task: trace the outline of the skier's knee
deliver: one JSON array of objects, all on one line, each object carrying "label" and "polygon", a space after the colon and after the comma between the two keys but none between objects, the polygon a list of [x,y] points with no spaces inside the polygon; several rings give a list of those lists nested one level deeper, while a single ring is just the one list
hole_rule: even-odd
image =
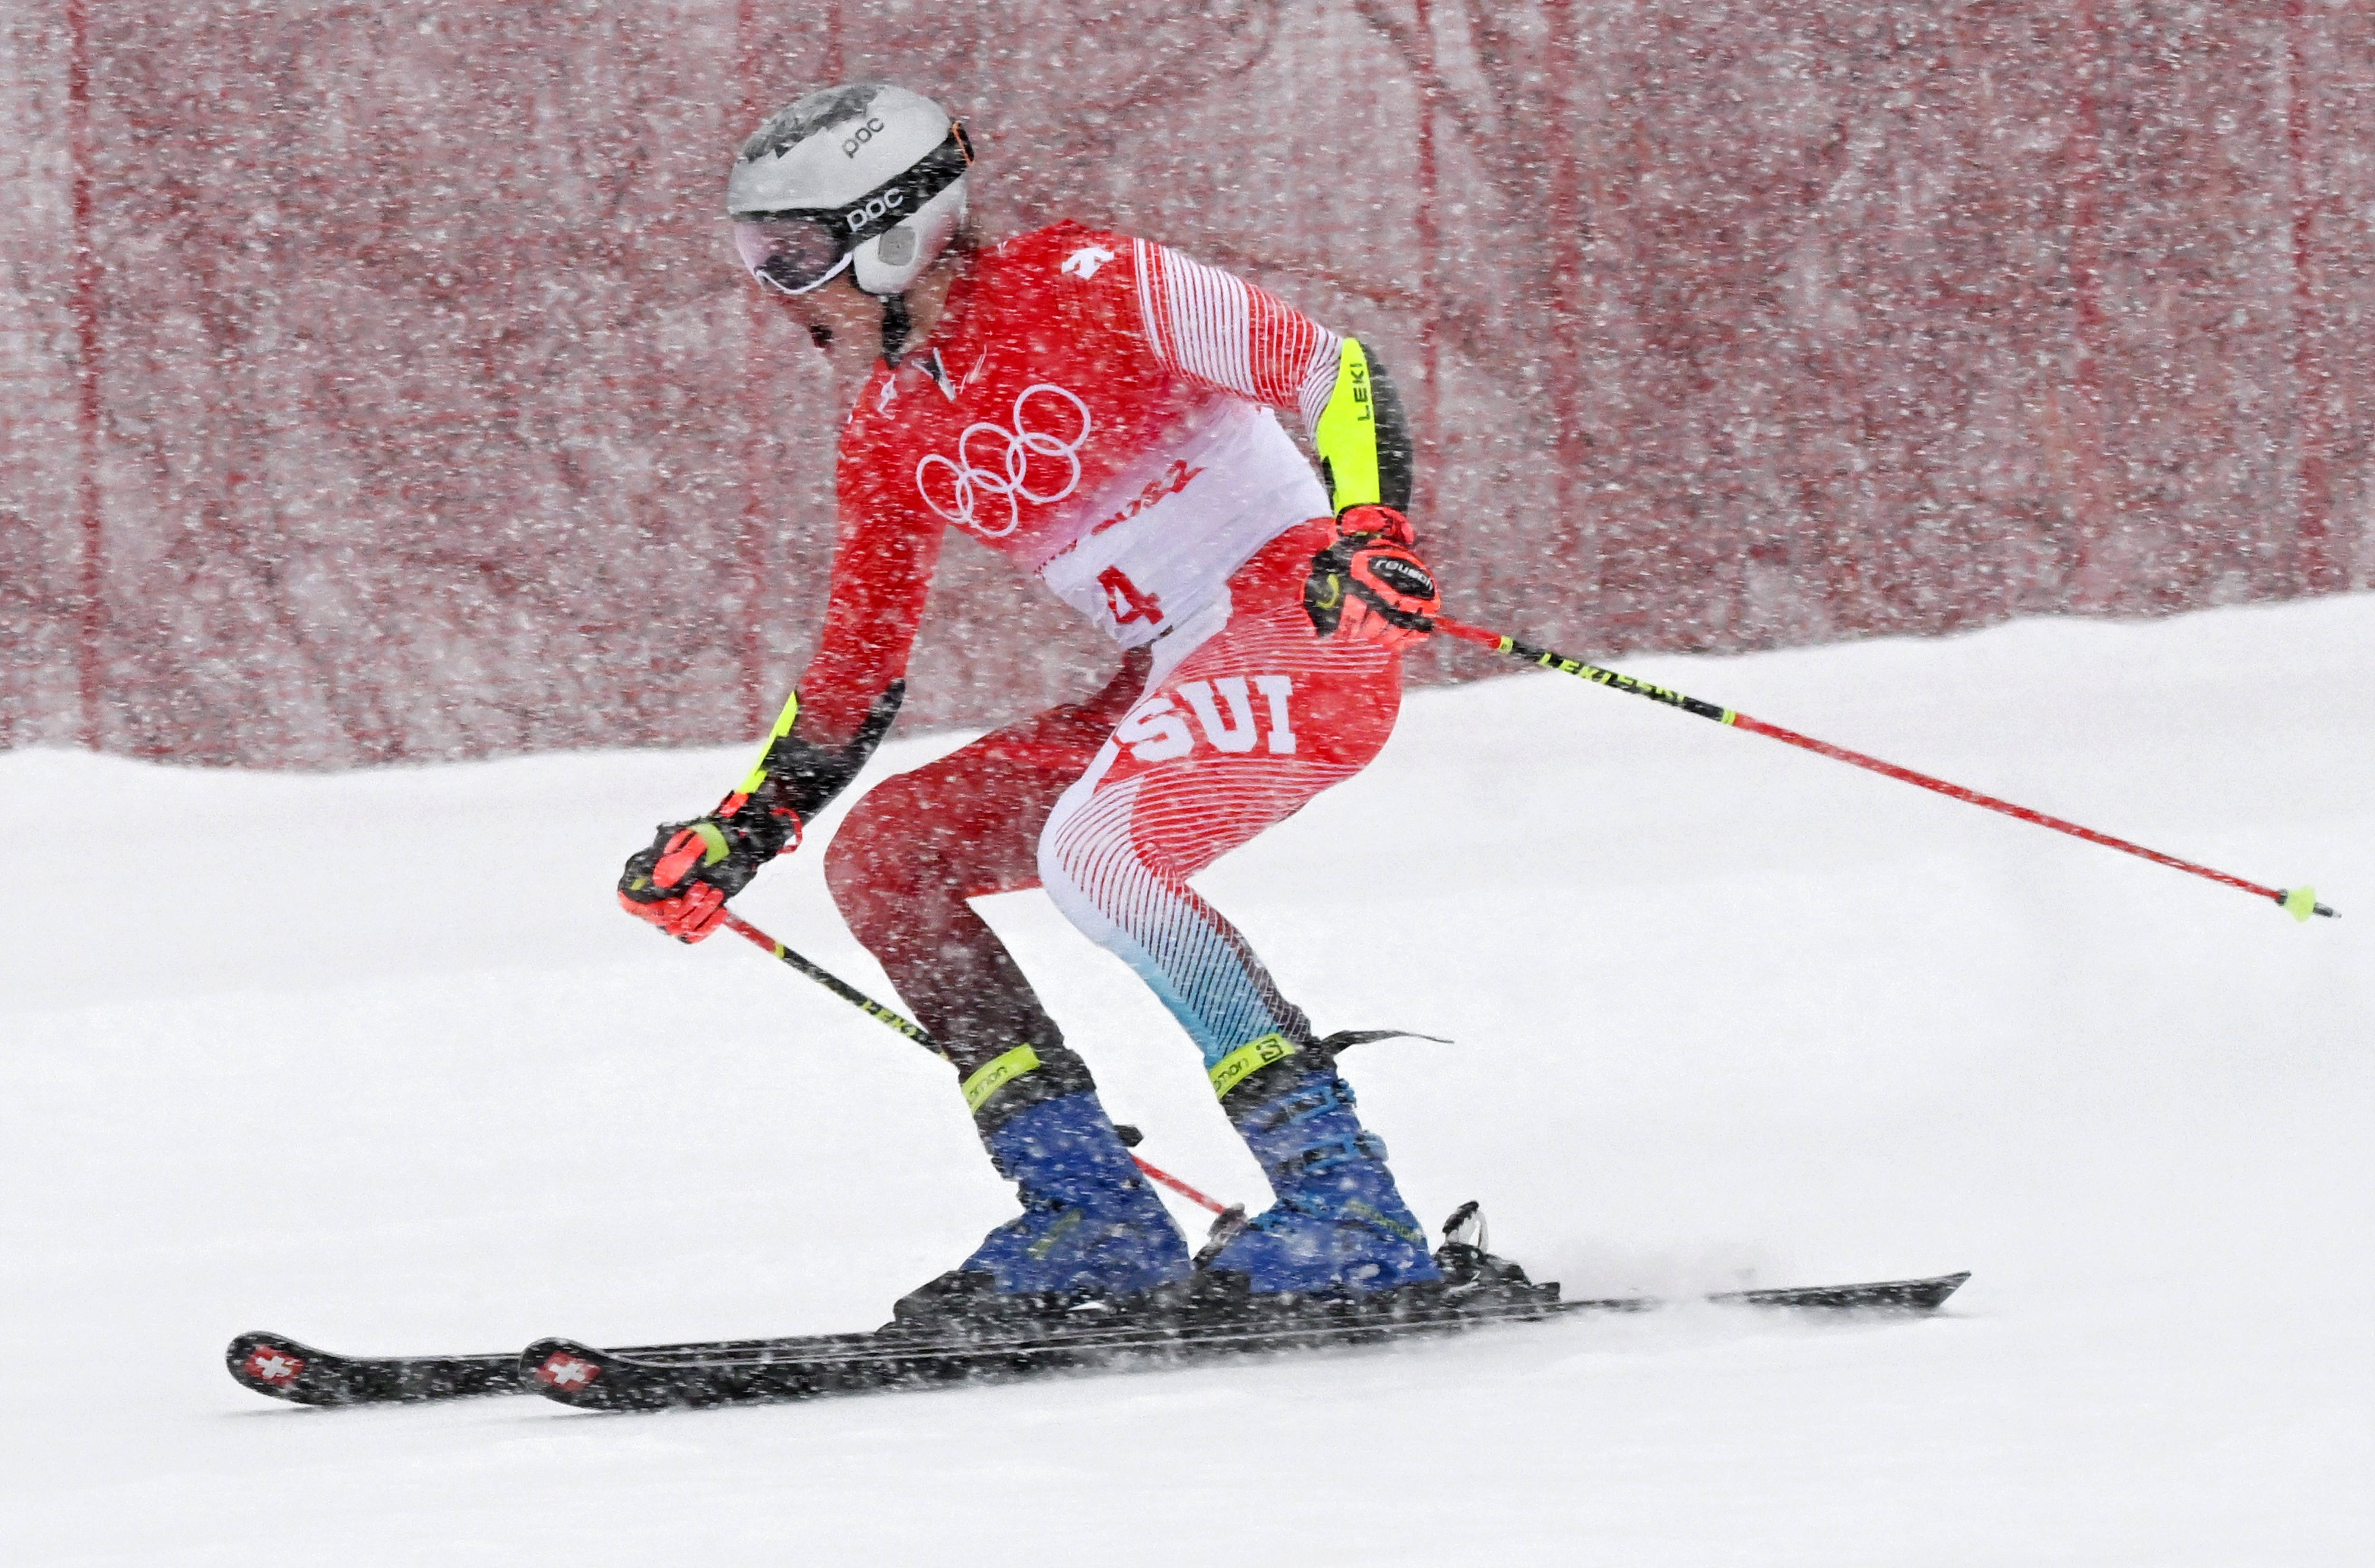
[{"label": "skier's knee", "polygon": [[919,898],[928,896],[939,879],[930,869],[945,861],[931,843],[928,818],[914,790],[894,778],[868,793],[845,818],[824,854],[824,873],[828,888],[845,921],[861,942],[872,948],[871,933]]},{"label": "skier's knee", "polygon": [[1064,815],[1060,808],[1044,826],[1036,845],[1037,868],[1042,885],[1051,896],[1059,899],[1072,888],[1071,878],[1065,865],[1058,842],[1058,828]]},{"label": "skier's knee", "polygon": [[1083,913],[1096,902],[1085,886],[1081,872],[1084,863],[1095,857],[1097,847],[1071,827],[1079,812],[1065,809],[1069,801],[1060,804],[1045,825],[1037,842],[1037,869],[1041,884],[1063,913],[1076,925],[1081,925]]}]

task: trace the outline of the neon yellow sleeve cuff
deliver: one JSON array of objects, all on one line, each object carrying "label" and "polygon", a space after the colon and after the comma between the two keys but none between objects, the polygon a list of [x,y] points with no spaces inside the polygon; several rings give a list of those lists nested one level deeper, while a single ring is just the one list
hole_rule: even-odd
[{"label": "neon yellow sleeve cuff", "polygon": [[1367,359],[1360,341],[1349,336],[1342,341],[1335,386],[1313,432],[1314,449],[1328,471],[1333,507],[1340,513],[1352,505],[1378,503],[1382,500],[1376,409]]},{"label": "neon yellow sleeve cuff", "polygon": [[796,689],[789,696],[777,721],[762,747],[759,759],[738,787],[738,793],[747,796],[756,793],[765,782],[767,759],[775,742],[790,734],[798,712],[798,694]]}]

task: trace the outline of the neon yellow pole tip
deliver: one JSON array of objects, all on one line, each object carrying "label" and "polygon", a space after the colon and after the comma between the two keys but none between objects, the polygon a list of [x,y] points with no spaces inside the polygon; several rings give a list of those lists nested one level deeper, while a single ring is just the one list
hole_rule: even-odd
[{"label": "neon yellow pole tip", "polygon": [[2282,892],[2277,902],[2298,922],[2307,922],[2313,914],[2338,918],[2338,912],[2318,902],[2312,888],[2306,886]]}]

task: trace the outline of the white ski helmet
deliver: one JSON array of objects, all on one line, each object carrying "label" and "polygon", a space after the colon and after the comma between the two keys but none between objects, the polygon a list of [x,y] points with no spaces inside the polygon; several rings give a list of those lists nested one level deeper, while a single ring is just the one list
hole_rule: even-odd
[{"label": "white ski helmet", "polygon": [[728,181],[727,203],[740,259],[761,283],[790,294],[806,293],[850,268],[859,289],[890,299],[903,294],[946,247],[964,216],[971,149],[962,127],[934,101],[891,84],[863,83],[825,88],[804,96],[768,119],[742,146]]}]

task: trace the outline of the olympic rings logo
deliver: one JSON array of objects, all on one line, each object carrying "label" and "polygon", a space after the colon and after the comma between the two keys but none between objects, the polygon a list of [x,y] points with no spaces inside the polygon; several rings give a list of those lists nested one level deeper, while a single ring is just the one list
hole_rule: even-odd
[{"label": "olympic rings logo", "polygon": [[[916,467],[917,491],[935,513],[986,538],[1003,538],[1018,529],[1021,501],[1047,504],[1069,497],[1079,486],[1082,471],[1079,453],[1093,430],[1093,419],[1083,400],[1057,384],[1041,383],[1024,388],[1011,408],[1012,430],[985,420],[967,427],[960,436],[955,461],[936,453],[924,457]],[[1030,427],[1029,411],[1034,398],[1061,400],[1078,419],[1078,430],[1068,439]],[[1066,466],[1067,477],[1059,489],[1034,489],[1029,467],[1034,457],[1058,460]],[[1002,497],[1009,512],[1002,527],[987,526],[977,513],[984,496]],[[948,473],[947,501],[935,495],[928,477],[937,466]],[[979,462],[970,449],[976,438],[991,443],[984,452],[989,463]]]}]

